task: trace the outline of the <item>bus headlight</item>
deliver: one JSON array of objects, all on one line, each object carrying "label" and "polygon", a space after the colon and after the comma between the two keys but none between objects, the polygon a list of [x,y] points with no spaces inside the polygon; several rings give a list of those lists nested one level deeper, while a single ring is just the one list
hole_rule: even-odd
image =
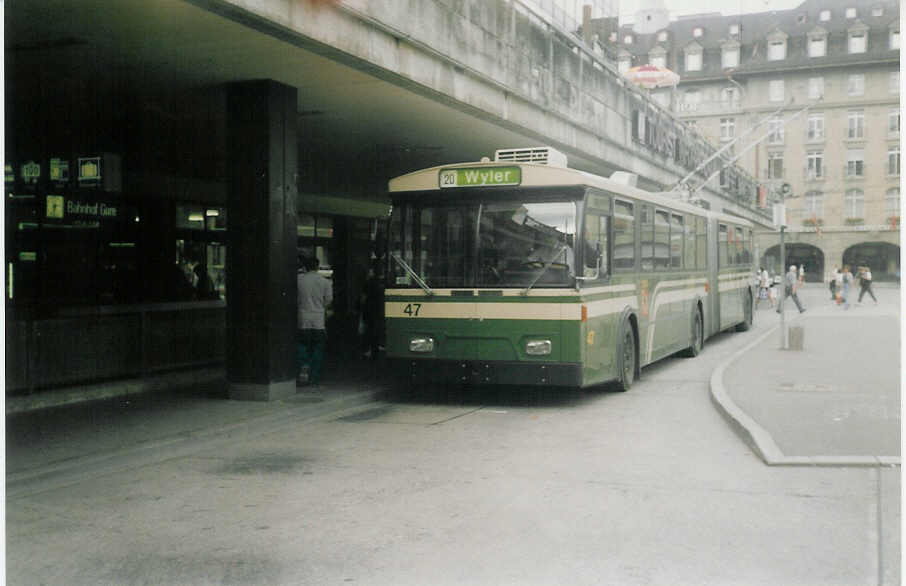
[{"label": "bus headlight", "polygon": [[432,352],[434,349],[434,339],[429,336],[422,336],[411,338],[409,342],[409,351],[412,352],[423,353]]},{"label": "bus headlight", "polygon": [[547,355],[551,354],[552,348],[552,344],[550,340],[530,340],[526,342],[525,349],[526,354],[531,355]]}]

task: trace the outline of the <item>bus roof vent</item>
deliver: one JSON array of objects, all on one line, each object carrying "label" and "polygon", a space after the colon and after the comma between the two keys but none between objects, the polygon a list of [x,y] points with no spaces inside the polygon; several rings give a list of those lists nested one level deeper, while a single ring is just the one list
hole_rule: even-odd
[{"label": "bus roof vent", "polygon": [[567,167],[567,158],[565,154],[547,146],[537,147],[499,149],[495,151],[495,162],[504,162],[527,163],[542,164],[559,167]]},{"label": "bus roof vent", "polygon": [[621,184],[630,186],[635,187],[637,186],[638,174],[621,171],[616,171],[611,174],[610,179]]}]

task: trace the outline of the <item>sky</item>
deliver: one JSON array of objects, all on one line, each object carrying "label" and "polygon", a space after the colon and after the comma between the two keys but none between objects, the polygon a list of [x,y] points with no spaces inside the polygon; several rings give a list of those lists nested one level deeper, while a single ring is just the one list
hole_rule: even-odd
[{"label": "sky", "polygon": [[[720,12],[724,15],[743,14],[757,12],[768,12],[774,10],[785,10],[793,8],[801,4],[803,0],[724,0],[720,2],[713,0],[664,0],[667,8],[670,12],[671,20],[683,15],[716,12]],[[639,0],[620,0],[620,15],[621,21],[631,22],[632,16],[640,4]]]}]

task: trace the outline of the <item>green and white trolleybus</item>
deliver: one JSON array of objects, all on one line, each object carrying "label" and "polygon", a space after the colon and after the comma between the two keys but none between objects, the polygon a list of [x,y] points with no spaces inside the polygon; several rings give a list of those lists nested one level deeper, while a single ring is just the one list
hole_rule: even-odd
[{"label": "green and white trolleybus", "polygon": [[417,171],[391,180],[389,186],[393,206],[388,237],[388,268],[385,302],[387,355],[411,383],[444,382],[586,387],[612,381],[623,391],[630,387],[643,366],[680,351],[695,357],[709,336],[729,328],[749,329],[753,314],[752,224],[744,219],[709,211],[671,197],[635,188],[632,174],[616,173],[608,179],[566,167],[563,154],[545,147],[496,151],[495,161],[456,164]]}]

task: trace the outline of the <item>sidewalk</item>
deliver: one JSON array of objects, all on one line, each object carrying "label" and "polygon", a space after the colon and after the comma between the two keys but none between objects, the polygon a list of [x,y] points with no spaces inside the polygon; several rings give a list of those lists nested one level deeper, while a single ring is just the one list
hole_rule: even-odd
[{"label": "sidewalk", "polygon": [[[217,442],[245,432],[290,420],[303,421],[328,413],[371,402],[386,392],[385,378],[380,362],[333,358],[327,363],[322,383],[317,391],[301,386],[294,397],[281,401],[261,402],[228,400],[223,372],[213,373],[206,382],[136,394],[126,393],[99,401],[71,402],[62,406],[6,415],[6,490],[8,496],[25,493],[33,486],[52,487],[55,482],[68,483],[78,476],[81,469],[101,465],[136,467],[161,456],[204,442]],[[66,392],[73,397],[80,396],[77,388]]]},{"label": "sidewalk", "polygon": [[812,465],[859,466],[900,465],[900,303],[899,288],[885,287],[875,290],[880,302],[876,306],[867,295],[861,305],[854,303],[845,311],[831,302],[827,290],[820,285],[807,285],[799,296],[808,311],[799,315],[791,299],[786,300],[786,327],[803,327],[804,347],[802,351],[782,350],[778,315],[764,303],[756,312],[757,339],[715,370],[710,382],[713,402],[767,463],[773,465]]}]

